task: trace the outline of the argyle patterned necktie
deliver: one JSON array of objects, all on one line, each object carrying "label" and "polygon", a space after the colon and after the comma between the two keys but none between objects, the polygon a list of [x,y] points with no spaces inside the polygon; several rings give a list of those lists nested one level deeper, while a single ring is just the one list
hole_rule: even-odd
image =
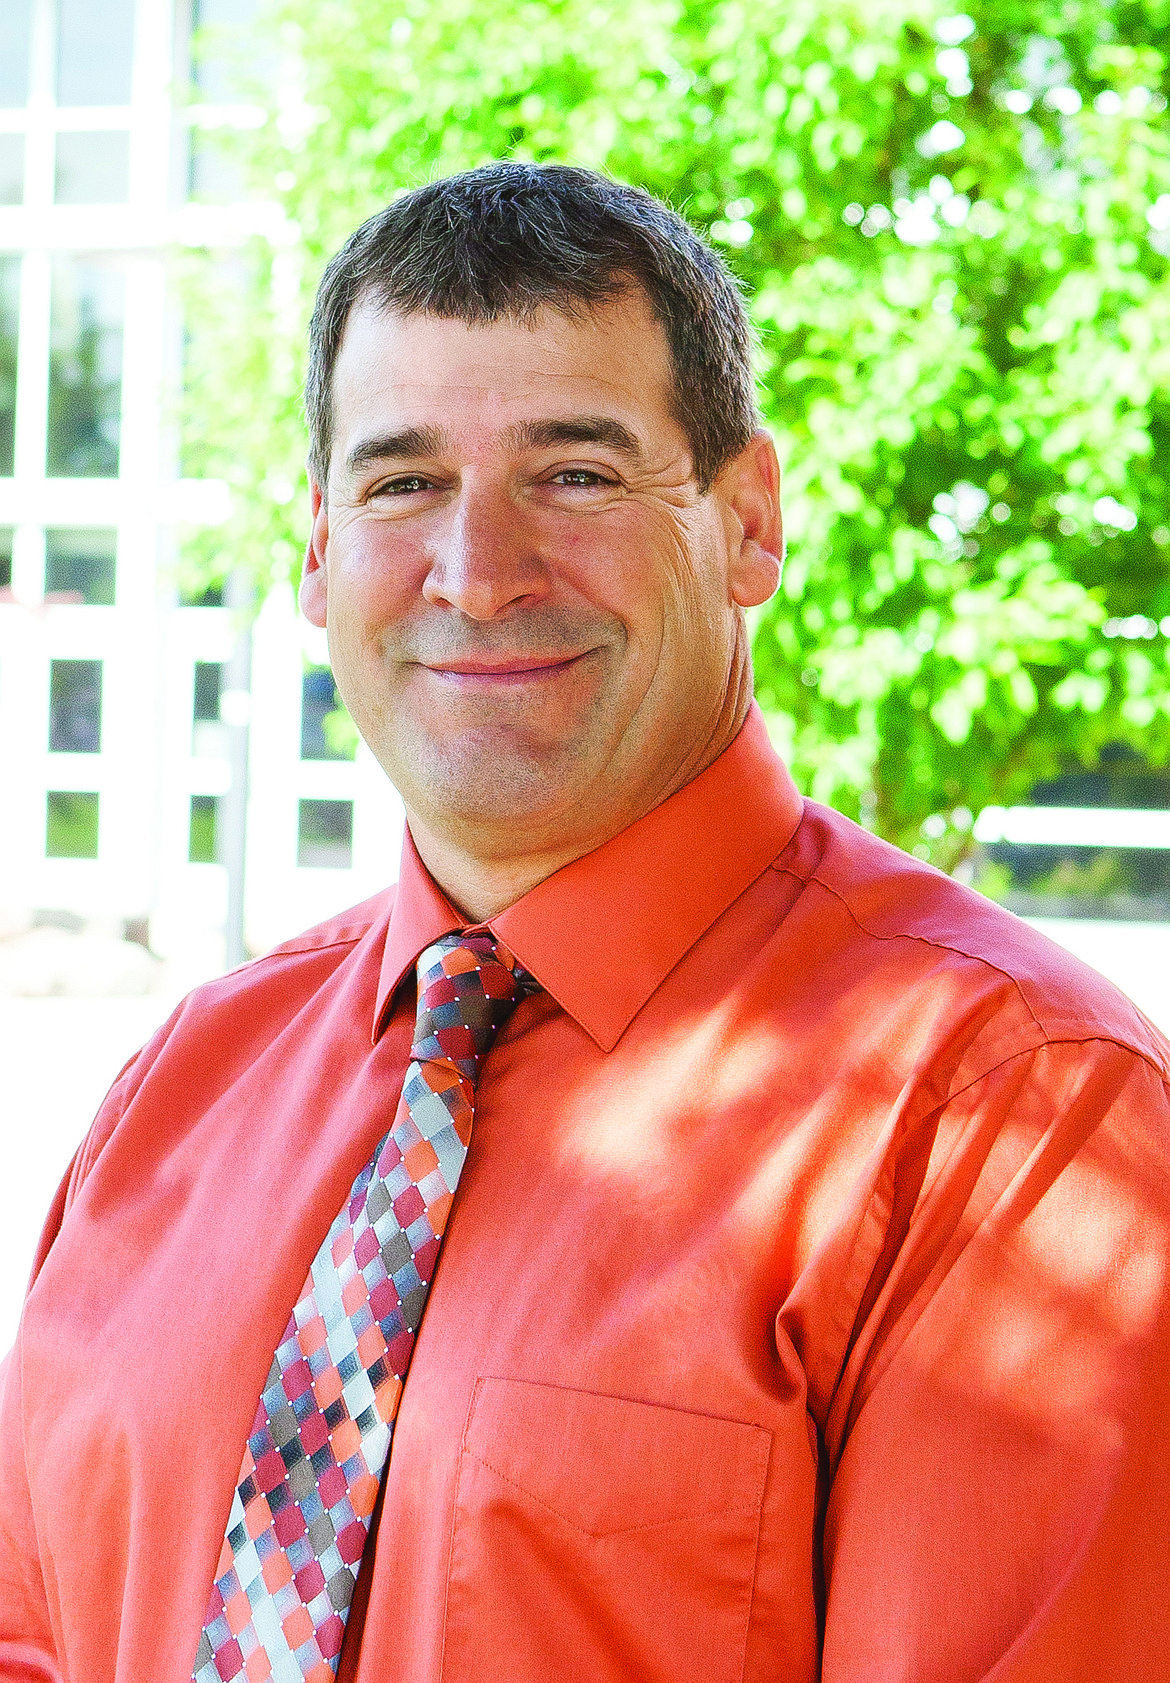
[{"label": "argyle patterned necktie", "polygon": [[538,986],[491,935],[445,936],[418,959],[418,1012],[411,1055],[395,1120],[359,1177],[318,1253],[275,1354],[248,1439],[193,1671],[193,1682],[334,1683],[347,1618],[417,1330],[470,1138],[475,1087],[482,1059],[520,997]]}]

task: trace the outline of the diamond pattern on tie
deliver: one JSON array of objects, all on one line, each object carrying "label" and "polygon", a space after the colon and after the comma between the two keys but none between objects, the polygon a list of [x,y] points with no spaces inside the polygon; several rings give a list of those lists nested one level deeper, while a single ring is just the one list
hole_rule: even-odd
[{"label": "diamond pattern on tie", "polygon": [[418,958],[418,1012],[411,1055],[394,1124],[354,1184],[315,1259],[273,1359],[248,1439],[193,1670],[193,1683],[332,1683],[409,1361],[471,1134],[475,1085],[483,1058],[518,1000],[537,986],[491,935],[446,936]]}]

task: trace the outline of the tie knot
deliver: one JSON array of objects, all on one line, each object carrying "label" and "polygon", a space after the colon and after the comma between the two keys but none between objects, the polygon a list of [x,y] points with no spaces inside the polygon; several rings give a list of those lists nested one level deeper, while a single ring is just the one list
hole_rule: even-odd
[{"label": "tie knot", "polygon": [[535,980],[518,966],[509,951],[490,934],[459,935],[451,934],[424,950],[417,961],[418,1007],[411,1057],[420,1062],[447,1061],[474,1084],[478,1077],[480,1063],[521,996],[536,989]]}]

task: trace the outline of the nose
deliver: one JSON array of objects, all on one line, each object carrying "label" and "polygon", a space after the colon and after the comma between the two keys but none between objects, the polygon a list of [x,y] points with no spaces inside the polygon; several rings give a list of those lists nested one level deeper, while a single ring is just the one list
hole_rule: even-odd
[{"label": "nose", "polygon": [[547,572],[530,524],[506,488],[477,483],[468,477],[448,506],[448,518],[433,540],[422,596],[432,604],[448,606],[477,621],[489,621],[505,615],[512,607],[540,599],[548,592]]}]

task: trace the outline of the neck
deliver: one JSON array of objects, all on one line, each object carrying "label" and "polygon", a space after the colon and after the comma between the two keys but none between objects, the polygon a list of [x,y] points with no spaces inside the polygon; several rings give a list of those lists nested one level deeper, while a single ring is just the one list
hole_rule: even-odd
[{"label": "neck", "polygon": [[717,730],[678,767],[676,774],[642,809],[632,809],[621,821],[605,832],[578,831],[537,848],[515,849],[516,835],[532,834],[532,825],[510,825],[505,835],[478,836],[464,824],[448,828],[408,808],[410,833],[422,862],[454,907],[473,923],[487,922],[565,866],[593,851],[659,805],[705,770],[732,742],[745,721],[753,697],[750,664],[740,669],[738,685],[723,709]]},{"label": "neck", "polygon": [[590,849],[585,847],[513,858],[485,859],[455,844],[447,837],[428,828],[416,815],[408,813],[411,835],[423,864],[455,908],[471,923],[483,923],[516,902],[539,883]]}]

